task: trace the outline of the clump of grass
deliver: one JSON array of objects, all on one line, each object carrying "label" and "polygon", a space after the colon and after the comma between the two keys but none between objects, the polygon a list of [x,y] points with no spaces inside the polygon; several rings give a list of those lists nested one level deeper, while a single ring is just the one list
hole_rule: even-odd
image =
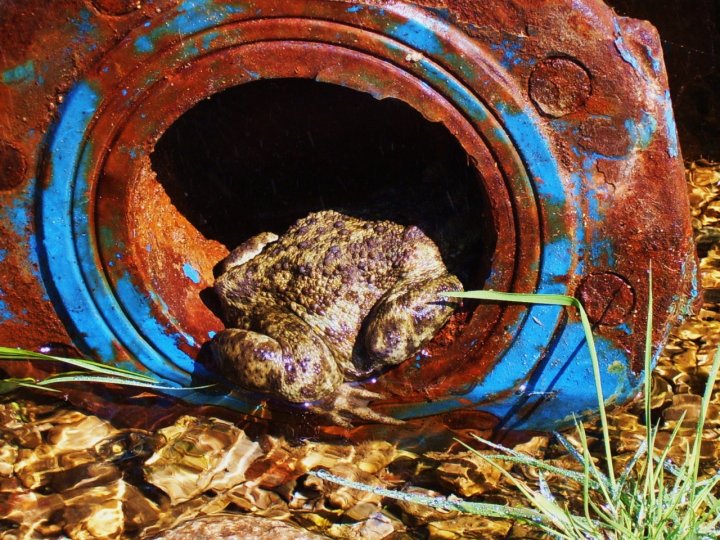
[{"label": "clump of grass", "polygon": [[[685,445],[685,460],[676,466],[667,457],[675,441],[682,419],[677,424],[666,446],[656,450],[658,427],[651,422],[652,322],[652,291],[649,298],[644,365],[644,403],[646,428],[645,439],[619,475],[615,475],[605,403],[601,384],[599,363],[590,324],[584,309],[577,299],[561,295],[532,295],[484,291],[462,292],[451,296],[495,301],[575,307],[579,312],[592,362],[604,449],[605,471],[601,470],[592,459],[587,436],[583,424],[577,421],[575,427],[580,445],[579,451],[562,434],[554,433],[555,437],[580,466],[581,471],[559,467],[476,436],[479,442],[498,451],[495,455],[482,454],[461,441],[467,448],[494,466],[518,489],[528,502],[527,507],[511,507],[467,501],[457,498],[425,497],[358,484],[323,471],[314,472],[320,478],[358,489],[370,490],[384,496],[448,510],[519,521],[541,530],[551,537],[570,540],[607,539],[639,540],[654,539],[703,539],[720,538],[720,500],[713,494],[720,480],[720,474],[704,480],[699,480],[699,470],[702,434],[713,389],[720,366],[720,348],[715,354],[702,401],[694,441]],[[548,473],[582,485],[582,512],[575,512],[553,493],[545,477]],[[514,476],[498,464],[503,461],[535,468],[538,473],[538,487]]]},{"label": "clump of grass", "polygon": [[54,385],[65,383],[74,383],[83,382],[140,387],[164,391],[173,390],[194,390],[199,387],[187,388],[178,388],[165,386],[151,376],[108,365],[85,359],[69,358],[50,355],[18,348],[0,347],[0,360],[14,361],[51,362],[72,366],[79,369],[50,375],[40,380],[28,377],[24,378],[10,378],[0,379],[0,394],[6,394],[24,388],[29,388],[51,392],[61,392]]}]

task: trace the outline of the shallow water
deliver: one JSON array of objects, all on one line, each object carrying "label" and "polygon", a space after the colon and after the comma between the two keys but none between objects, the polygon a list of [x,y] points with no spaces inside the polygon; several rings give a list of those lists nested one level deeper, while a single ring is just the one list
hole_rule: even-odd
[{"label": "shallow water", "polygon": [[[133,411],[145,409],[153,429],[128,428],[124,418],[106,414],[98,416],[78,410],[61,400],[37,394],[6,396],[0,404],[0,538],[148,538],[200,516],[227,513],[242,513],[288,521],[331,538],[519,538],[538,537],[524,526],[515,523],[431,509],[332,484],[306,473],[320,467],[337,475],[372,485],[430,494],[454,495],[477,501],[512,504],[523,502],[494,468],[460,447],[420,455],[401,450],[389,442],[371,441],[356,446],[306,440],[291,440],[260,430],[257,424],[236,424],[210,416],[181,414],[166,398],[136,400]],[[679,431],[679,442],[693,440],[698,407],[715,348],[720,344],[720,168],[695,163],[687,172],[706,300],[700,311],[675,330],[653,375],[653,421],[660,421],[659,446],[664,444],[684,412],[685,416]],[[619,464],[627,461],[643,439],[645,431],[642,403],[638,400],[609,417]],[[703,437],[702,460],[703,474],[716,473],[720,459],[720,383],[716,385]],[[563,450],[543,435],[515,444],[515,448],[566,466],[572,461]],[[576,487],[551,477],[547,479],[560,495],[572,496]],[[531,480],[537,477],[536,471],[515,465],[513,472]],[[588,426],[598,457],[601,451],[595,427]],[[684,453],[679,443],[669,455],[678,460]]]}]

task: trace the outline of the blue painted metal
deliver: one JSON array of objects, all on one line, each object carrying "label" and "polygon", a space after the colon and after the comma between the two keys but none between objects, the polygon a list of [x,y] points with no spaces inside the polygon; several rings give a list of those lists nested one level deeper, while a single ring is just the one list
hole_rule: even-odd
[{"label": "blue painted metal", "polygon": [[[138,252],[153,253],[153,244],[143,244],[137,251],[118,217],[99,211],[98,187],[105,163],[120,152],[128,156],[128,179],[164,127],[165,117],[152,119],[152,99],[171,103],[178,90],[165,82],[197,65],[196,82],[181,105],[164,113],[168,119],[220,89],[258,79],[290,76],[280,62],[255,63],[244,60],[256,41],[283,42],[286,55],[311,43],[323,47],[331,67],[335,57],[354,57],[353,69],[307,67],[307,74],[381,97],[410,98],[389,83],[392,77],[407,78],[407,87],[437,97],[425,112],[452,109],[444,121],[464,126],[460,137],[485,144],[476,152],[497,161],[499,184],[510,197],[508,216],[516,243],[510,254],[499,256],[486,286],[517,291],[574,295],[586,275],[598,271],[624,273],[632,283],[637,302],[632,319],[615,329],[602,329],[597,341],[607,402],[624,402],[637,391],[641,374],[637,371],[638,343],[634,330],[642,327],[643,271],[627,255],[633,251],[606,234],[612,223],[607,185],[597,181],[597,171],[613,163],[645,162],[646,156],[663,148],[676,161],[666,167],[677,173],[681,166],[669,95],[645,88],[656,109],[629,110],[621,122],[632,144],[628,156],[607,155],[572,144],[570,156],[562,154],[558,140],[579,137],[581,118],[549,119],[532,105],[523,82],[538,63],[520,41],[481,36],[470,40],[463,28],[414,5],[393,3],[385,5],[314,1],[299,2],[186,0],[153,18],[135,25],[122,40],[74,82],[45,141],[46,176],[37,193],[15,201],[4,214],[22,222],[16,234],[34,236],[46,292],[74,344],[97,358],[155,374],[164,385],[181,387],[219,380],[195,359],[200,344],[216,330],[192,331],[174,302],[136,270],[143,265]],[[405,420],[469,409],[489,412],[508,429],[556,429],[597,409],[594,391],[589,391],[591,367],[579,320],[557,307],[502,308],[496,327],[487,335],[464,335],[445,361],[437,353],[432,362],[449,367],[461,355],[470,375],[455,372],[447,386],[429,384],[429,369],[422,361],[385,375],[373,386],[390,397],[377,406],[384,412]],[[216,389],[183,394],[183,399],[200,404],[220,404],[249,414],[257,408],[258,396]],[[684,289],[675,298],[660,295],[657,342],[661,342],[676,314],[685,310],[691,300]],[[626,63],[646,79],[650,76],[628,44],[616,19],[612,21],[618,64]],[[666,278],[684,284],[696,274],[689,238],[673,238],[684,268]],[[203,266],[191,259],[178,261],[176,273],[185,286],[201,288],[209,276]],[[39,69],[30,61],[2,71],[6,85],[35,77]],[[431,401],[417,388],[415,393],[399,394],[397,381],[409,377],[419,386],[433,386]],[[37,231],[28,232],[23,214],[28,197],[37,199]],[[216,74],[208,66],[223,53],[239,65]],[[474,349],[478,340],[491,343],[493,361],[481,370],[482,352]],[[0,290],[0,320],[13,317]],[[91,35],[98,23],[79,17],[83,32]],[[490,182],[491,166],[479,165],[484,181]],[[652,73],[659,75],[658,58],[651,55]],[[376,80],[381,69],[387,69],[387,80]],[[107,245],[116,255],[108,259]]]}]

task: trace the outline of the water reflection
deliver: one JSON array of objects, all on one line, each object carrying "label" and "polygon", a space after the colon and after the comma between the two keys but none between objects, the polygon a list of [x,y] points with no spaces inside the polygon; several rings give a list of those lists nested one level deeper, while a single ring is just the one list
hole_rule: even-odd
[{"label": "water reflection", "polygon": [[[179,410],[168,398],[137,397],[127,402],[123,415],[94,415],[71,408],[66,402],[37,395],[26,395],[16,401],[6,396],[0,404],[0,532],[2,538],[149,538],[191,521],[208,528],[195,530],[189,525],[166,538],[200,538],[198,530],[215,531],[238,524],[237,514],[285,520],[333,538],[466,538],[529,538],[532,532],[519,524],[428,509],[417,505],[386,500],[378,496],[328,483],[306,473],[320,466],[339,476],[378,486],[416,491],[422,494],[454,494],[468,499],[505,504],[518,504],[522,500],[494,468],[460,447],[420,455],[401,450],[389,441],[370,441],[354,446],[339,443],[303,440],[262,431],[257,423],[236,423],[195,412],[194,416],[177,414]],[[720,344],[720,304],[714,302],[720,289],[720,234],[720,215],[717,211],[720,169],[693,167],[689,176],[695,223],[699,231],[706,302],[702,310],[673,333],[653,377],[653,421],[660,421],[659,446],[663,445],[684,414],[678,434],[679,444],[669,453],[672,460],[684,457],[684,444],[693,440],[699,401],[715,348]],[[635,403],[612,415],[613,445],[618,454],[618,471],[640,445],[645,433],[642,403]],[[702,450],[703,475],[716,473],[720,459],[720,394],[717,386],[708,417]],[[527,437],[514,448],[564,467],[575,462],[544,436]],[[544,476],[559,497],[576,502],[580,486],[548,474]],[[126,427],[122,420],[146,411],[146,429]],[[537,471],[507,463],[508,469],[530,480],[537,478]],[[590,426],[588,434],[597,443],[598,431]],[[290,537],[291,532],[278,533],[276,528],[275,537]],[[218,516],[206,521],[198,516]]]}]

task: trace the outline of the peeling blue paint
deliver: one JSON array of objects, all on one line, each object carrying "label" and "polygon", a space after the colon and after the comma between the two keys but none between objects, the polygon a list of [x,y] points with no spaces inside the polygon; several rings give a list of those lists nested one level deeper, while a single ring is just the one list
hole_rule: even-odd
[{"label": "peeling blue paint", "polygon": [[[551,377],[557,375],[562,355],[573,351],[569,346],[577,347],[573,326],[557,329],[563,311],[560,306],[531,306],[507,330],[512,339],[505,352],[485,378],[463,395],[452,396],[429,403],[416,403],[391,409],[394,415],[403,418],[441,413],[461,407],[468,402],[483,404],[496,400],[509,411],[519,403],[519,398],[505,398],[509,390],[521,386],[525,377],[536,369],[535,365],[550,346],[555,352],[543,366],[550,380],[539,379],[534,386],[539,389],[553,381]],[[532,112],[528,110],[513,110],[504,103],[496,103],[495,107],[507,132],[498,129],[495,134],[502,143],[516,147],[530,176],[535,179],[533,185],[544,205],[559,212],[566,210],[568,187],[578,193],[582,188],[582,176],[572,179],[572,186],[566,186],[562,180],[558,166]],[[578,213],[575,228],[566,231],[564,220],[549,219],[547,223],[547,236],[551,239],[543,247],[539,269],[540,273],[537,292],[544,293],[567,294],[567,276],[580,270],[574,248],[582,249],[585,237],[582,215]],[[572,412],[579,410],[573,396],[564,396],[564,400],[556,399],[565,418],[565,410]],[[542,409],[539,422],[547,425],[555,411]],[[526,324],[530,320],[540,320],[543,324]],[[583,389],[588,379],[582,376]]]},{"label": "peeling blue paint", "polygon": [[614,21],[615,37],[614,43],[622,59],[627,63],[632,66],[635,72],[642,76],[644,75],[638,60],[626,46],[622,35],[622,31],[616,18]]},{"label": "peeling blue paint", "polygon": [[[440,413],[454,409],[466,400],[479,404],[478,408],[503,417],[515,429],[536,429],[562,425],[575,412],[594,412],[597,408],[594,397],[579,391],[592,381],[591,365],[581,325],[572,321],[550,338],[543,330],[543,325],[525,325],[528,318],[546,323],[557,319],[560,308],[548,306],[532,306],[522,320],[508,330],[515,338],[505,354],[483,381],[466,394],[447,398],[426,406],[413,404],[413,410],[398,407],[398,417]],[[573,258],[583,256],[582,249],[589,249],[589,256],[595,262],[602,261],[609,265],[615,264],[612,242],[598,237],[599,232],[595,230],[589,246],[585,239],[584,221],[602,223],[604,218],[601,202],[591,184],[598,159],[617,159],[575,149],[576,154],[582,158],[583,170],[571,174],[569,185],[562,182],[553,156],[533,119],[532,111],[512,110],[502,102],[495,106],[502,122],[531,175],[535,178],[533,185],[548,211],[565,208],[568,197],[587,201],[585,216],[581,207],[575,208],[576,229],[569,231],[549,220],[549,236],[555,240],[547,243],[542,252],[539,292],[568,294],[565,278],[572,273],[582,273],[582,261],[572,267]],[[611,341],[599,339],[597,345],[603,364],[603,385],[608,402],[625,400],[634,391],[637,381],[629,369],[626,353],[616,348]],[[636,123],[627,123],[626,127],[638,145],[649,145],[657,125],[646,114]],[[517,412],[533,404],[540,405],[529,418],[516,418]],[[522,393],[507,397],[507,389],[522,387]],[[524,382],[527,373],[531,373],[530,379]],[[533,367],[539,357],[542,362]]]},{"label": "peeling blue paint", "polygon": [[593,235],[595,238],[590,244],[590,256],[592,265],[596,267],[614,267],[616,263],[614,247],[612,241],[607,238],[600,238],[600,230],[595,230]]},{"label": "peeling blue paint", "polygon": [[642,111],[641,117],[639,121],[629,118],[625,122],[624,124],[635,146],[641,150],[647,149],[653,141],[657,128],[657,122],[653,116],[646,111]]},{"label": "peeling blue paint", "polygon": [[2,299],[5,295],[5,292],[0,288],[0,322],[6,322],[12,320],[14,316],[6,302]]},{"label": "peeling blue paint", "polygon": [[[588,386],[594,386],[591,360],[580,322],[573,322],[566,327],[556,346],[550,349],[550,353],[547,359],[541,361],[526,383],[526,393],[540,392],[543,398],[542,407],[534,411],[530,415],[518,418],[508,418],[510,423],[503,427],[510,429],[536,429],[541,426],[559,428],[576,412],[595,414],[598,406],[595,393],[587,391]],[[630,397],[638,382],[629,369],[625,353],[605,338],[597,337],[596,344],[599,360],[603,392],[608,405],[616,401],[623,401]],[[525,405],[521,398],[514,408]],[[623,369],[617,369],[620,365]]]},{"label": "peeling blue paint", "polygon": [[633,332],[630,326],[626,323],[622,323],[622,324],[616,326],[616,329],[621,331],[630,336]]},{"label": "peeling blue paint", "polygon": [[218,31],[210,31],[202,36],[201,45],[204,50],[208,50],[211,46],[213,41],[217,39],[220,35]]},{"label": "peeling blue paint", "polygon": [[79,153],[86,128],[96,109],[100,99],[99,95],[86,81],[80,81],[68,93],[61,110],[60,121],[56,128],[51,141],[53,176],[60,176],[64,178],[71,178],[80,157]]},{"label": "peeling blue paint", "polygon": [[135,40],[134,45],[135,50],[139,53],[149,53],[154,50],[154,46],[150,37],[145,35],[139,37]]},{"label": "peeling blue paint", "polygon": [[[578,174],[579,182],[585,184],[586,188],[579,191],[575,194],[575,201],[586,200],[586,210],[588,221],[596,226],[591,227],[591,241],[584,243],[589,249],[590,264],[595,267],[604,266],[614,266],[615,260],[613,243],[609,238],[602,236],[600,225],[605,221],[605,209],[601,207],[601,203],[599,195],[600,187],[594,184],[593,172],[597,164],[597,158],[588,157],[583,161],[584,167],[583,174]],[[580,204],[577,209],[580,210]]]},{"label": "peeling blue paint", "polygon": [[[521,41],[505,39],[499,44],[495,43],[490,45],[491,50],[498,52],[502,55],[500,63],[507,71],[512,70],[512,68],[523,63],[523,58],[518,54],[523,50],[524,45]],[[530,66],[535,63],[534,59],[527,62]]]},{"label": "peeling blue paint", "polygon": [[193,267],[190,263],[185,263],[183,266],[183,271],[186,277],[192,281],[193,283],[198,284],[201,282],[201,276],[198,270]]},{"label": "peeling blue paint", "polygon": [[440,7],[432,7],[428,6],[428,7],[423,8],[441,19],[445,22],[450,22],[453,16],[452,12],[448,8]]},{"label": "peeling blue paint", "polygon": [[150,296],[153,302],[159,305],[163,313],[167,315],[171,315],[170,314],[169,308],[167,304],[163,299],[163,298],[158,295],[153,291],[150,291]]},{"label": "peeling blue paint", "polygon": [[496,104],[497,111],[500,115],[503,124],[510,133],[514,143],[518,147],[522,154],[524,162],[534,177],[540,180],[536,185],[544,200],[553,205],[564,204],[566,197],[564,187],[559,178],[559,170],[546,141],[540,134],[538,126],[531,120],[533,114],[529,109],[513,111],[503,102]]},{"label": "peeling blue paint", "polygon": [[68,92],[60,112],[60,118],[49,138],[51,176],[48,188],[40,192],[42,220],[40,230],[41,240],[52,283],[45,283],[55,306],[62,306],[66,323],[77,342],[109,361],[116,356],[112,345],[113,337],[98,321],[102,321],[102,315],[97,310],[85,287],[81,285],[83,281],[79,265],[73,263],[76,253],[71,234],[72,218],[69,211],[59,211],[71,208],[73,179],[77,168],[80,164],[83,136],[99,102],[99,95],[88,83],[81,81]]},{"label": "peeling blue paint", "polygon": [[[40,264],[38,254],[36,235],[32,234],[28,239],[28,261],[30,270],[32,274],[37,280],[38,283],[43,283],[42,275],[40,269]],[[43,288],[42,299],[45,301],[51,301],[44,286]]]},{"label": "peeling blue paint", "polygon": [[654,72],[657,74],[660,74],[662,68],[662,64],[659,58],[655,56],[652,50],[649,46],[645,45],[645,50]]},{"label": "peeling blue paint", "polygon": [[140,53],[151,53],[155,47],[155,41],[166,35],[173,35],[188,36],[219,25],[228,17],[234,14],[246,12],[243,6],[228,4],[216,4],[211,0],[185,0],[178,6],[177,15],[160,26],[156,27],[147,34],[136,39],[134,43],[135,50]]},{"label": "peeling blue paint", "polygon": [[350,7],[347,10],[348,13],[356,13],[362,10],[364,6],[360,5],[354,5]]},{"label": "peeling blue paint", "polygon": [[[602,200],[600,196],[603,189],[602,185],[597,185],[594,178],[594,173],[599,159],[612,160],[623,159],[617,156],[609,156],[585,151],[577,147],[572,148],[575,155],[582,158],[583,168],[581,172],[572,173],[571,177],[574,186],[573,197],[575,201],[586,201],[585,209],[587,221],[597,225],[602,224],[605,219],[605,209],[601,204]],[[585,241],[585,231],[578,239],[578,257],[584,257],[582,250],[586,248],[590,264],[595,267],[602,266],[615,266],[615,253],[612,241],[608,238],[602,235],[601,227],[594,226],[590,228],[590,241]],[[583,211],[581,205],[576,205],[576,213],[578,220],[583,220]],[[584,273],[585,264],[581,259],[575,273],[580,274]]]},{"label": "peeling blue paint", "polygon": [[[92,149],[82,137],[102,98],[86,83],[80,83],[69,95],[55,131],[50,141],[52,171],[50,186],[43,198],[43,239],[53,277],[61,267],[60,255],[64,252],[81,271],[62,276],[57,286],[63,304],[67,305],[73,325],[91,349],[99,351],[98,342],[115,343],[137,357],[153,373],[175,384],[189,384],[192,373],[210,377],[182,348],[195,345],[195,338],[182,331],[163,300],[124,274],[115,281],[115,291],[94,265],[93,233],[87,220],[85,191],[89,189],[86,167]],[[585,389],[591,379],[586,348],[578,322],[565,322],[562,308],[555,306],[532,306],[507,329],[511,338],[508,349],[487,378],[461,396],[450,396],[437,402],[406,405],[405,418],[466,407],[466,400],[471,399],[482,409],[511,414],[535,400],[543,403],[536,421],[544,429],[557,418],[564,422],[572,411],[597,409]],[[588,249],[584,221],[602,220],[601,199],[590,198],[585,209],[567,200],[582,198],[592,178],[599,155],[584,153],[583,170],[569,177],[562,173],[547,142],[545,128],[532,108],[522,109],[497,101],[490,105],[505,129],[496,129],[492,143],[516,149],[530,178],[529,183],[547,216],[544,222],[544,246],[538,265],[538,292],[568,294],[568,276],[582,272],[583,250],[590,249],[591,259],[606,257],[613,252],[610,243]],[[456,55],[444,52],[436,25],[420,19],[389,29],[390,34],[405,45],[389,44],[391,51],[407,53],[406,45],[425,53],[454,72],[455,78],[429,58],[417,62],[424,84],[438,89],[475,124],[496,122],[483,103],[457,77],[459,72],[477,80],[473,65]],[[210,0],[187,0],[178,7],[175,16],[133,43],[138,52],[153,52],[164,36],[184,36],[205,31],[243,8],[216,4]],[[631,388],[624,352],[612,350],[612,344],[599,343],[600,353],[611,362],[603,365],[604,372],[614,368],[603,384],[617,396]],[[248,404],[231,397],[202,392],[181,396],[193,403],[217,403],[247,410]],[[647,144],[656,128],[644,119],[626,127],[638,145]],[[521,43],[505,42],[497,47],[504,52],[501,62],[507,69],[520,63]],[[198,46],[207,49],[218,36],[217,31],[209,31],[186,45],[185,53],[199,54]],[[200,283],[201,274],[187,262],[181,269],[193,283]],[[352,13],[365,9],[376,12],[378,7],[356,5],[346,9]],[[68,209],[68,216],[61,216],[56,225],[50,222],[59,215],[58,209]],[[494,410],[484,404],[496,397],[501,400]],[[519,427],[531,427],[531,418]],[[58,291],[53,291],[53,301],[57,304]],[[87,336],[97,330],[97,339]],[[134,150],[125,150],[134,159]],[[512,392],[520,385],[523,391]]]},{"label": "peeling blue paint", "polygon": [[186,42],[183,49],[183,54],[187,57],[194,57],[200,54],[200,50],[198,48],[195,44],[191,42]]},{"label": "peeling blue paint", "polygon": [[390,29],[390,34],[397,39],[409,45],[414,48],[421,50],[429,54],[441,54],[444,49],[436,34],[419,22],[413,20],[409,20],[403,24]]},{"label": "peeling blue paint", "polygon": [[23,64],[8,69],[2,72],[2,82],[6,84],[15,84],[31,82],[35,80],[35,67],[33,61],[29,60]]},{"label": "peeling blue paint", "polygon": [[[48,186],[40,192],[41,225],[40,229],[44,257],[43,264],[52,278],[49,284],[49,294],[75,341],[107,362],[116,362],[118,350],[114,344],[127,351],[166,385],[189,385],[193,375],[206,376],[203,366],[196,365],[193,359],[178,347],[188,342],[187,337],[169,325],[165,326],[154,317],[152,305],[167,309],[163,302],[153,302],[135,286],[127,275],[117,277],[114,292],[104,274],[96,268],[97,253],[91,225],[87,218],[89,213],[87,194],[89,190],[87,169],[92,153],[92,145],[85,139],[88,127],[101,101],[101,96],[88,82],[80,81],[67,95],[57,123],[48,140],[51,166]],[[124,246],[118,243],[116,256],[123,256]]]},{"label": "peeling blue paint", "polygon": [[135,343],[129,343],[131,350],[139,346],[140,350],[147,349],[149,342],[154,347],[159,349],[174,359],[173,363],[158,358],[146,359],[147,364],[151,371],[157,375],[181,385],[189,385],[191,380],[190,374],[196,366],[193,359],[179,349],[180,340],[184,337],[178,333],[172,333],[170,329],[158,322],[151,310],[149,298],[136,288],[129,275],[125,274],[116,281],[116,288],[118,296],[132,315],[133,320],[138,324],[141,333],[148,343],[142,342],[133,331],[131,335],[121,334],[120,338],[124,339],[132,337]]},{"label": "peeling blue paint", "polygon": [[214,331],[209,331],[208,334],[208,336],[211,340],[217,333]]},{"label": "peeling blue paint", "polygon": [[662,108],[667,131],[668,143],[668,153],[670,157],[675,158],[679,156],[679,148],[677,130],[673,112],[671,99],[669,90],[666,90],[664,94],[659,100]]},{"label": "peeling blue paint", "polygon": [[[408,418],[418,414],[418,406],[423,415],[439,414],[459,408],[470,399],[477,403],[477,410],[487,411],[501,419],[501,429],[532,430],[560,429],[571,422],[574,414],[581,416],[597,414],[597,403],[595,394],[586,392],[588,385],[593,385],[592,366],[581,323],[572,321],[563,329],[557,341],[549,343],[547,350],[548,354],[534,366],[536,352],[520,354],[514,359],[517,363],[513,366],[503,361],[503,365],[497,365],[489,375],[469,394],[462,396],[452,396],[429,403],[401,406],[392,412],[399,418]],[[610,341],[596,336],[596,346],[600,360],[601,381],[607,405],[624,401],[635,393],[640,378],[633,375],[629,368],[625,354]],[[501,389],[514,387],[521,390],[507,394]],[[524,409],[532,410],[532,414],[522,414]],[[535,306],[547,308],[552,306]],[[515,345],[513,351],[519,350]]]},{"label": "peeling blue paint", "polygon": [[75,30],[75,34],[82,37],[88,36],[92,34],[97,30],[97,26],[91,22],[91,14],[88,10],[84,9],[79,12],[79,17],[71,20]]},{"label": "peeling blue paint", "polygon": [[[588,176],[592,175],[586,169],[583,174],[571,174],[568,189],[569,198],[571,202],[582,200],[583,196],[588,192],[587,185]],[[576,248],[574,252],[577,258],[577,265],[575,272],[578,276],[584,272],[582,257],[586,239],[584,225],[575,229],[575,235],[574,242]],[[576,204],[570,204],[568,211],[573,212],[577,223],[585,223],[583,206]]]},{"label": "peeling blue paint", "polygon": [[690,259],[690,264],[688,264],[688,260],[684,261],[682,267],[682,275],[688,275],[688,267],[690,267],[691,283],[691,292],[683,306],[683,314],[689,316],[692,312],[692,303],[699,293],[699,288],[697,266],[694,259]]},{"label": "peeling blue paint", "polygon": [[7,250],[3,249],[0,249],[0,262],[3,262],[6,258],[8,253]]},{"label": "peeling blue paint", "polygon": [[15,205],[5,208],[2,212],[5,221],[9,221],[15,234],[21,237],[25,237],[30,227],[30,217],[27,206],[27,201],[30,199],[20,199]]}]

